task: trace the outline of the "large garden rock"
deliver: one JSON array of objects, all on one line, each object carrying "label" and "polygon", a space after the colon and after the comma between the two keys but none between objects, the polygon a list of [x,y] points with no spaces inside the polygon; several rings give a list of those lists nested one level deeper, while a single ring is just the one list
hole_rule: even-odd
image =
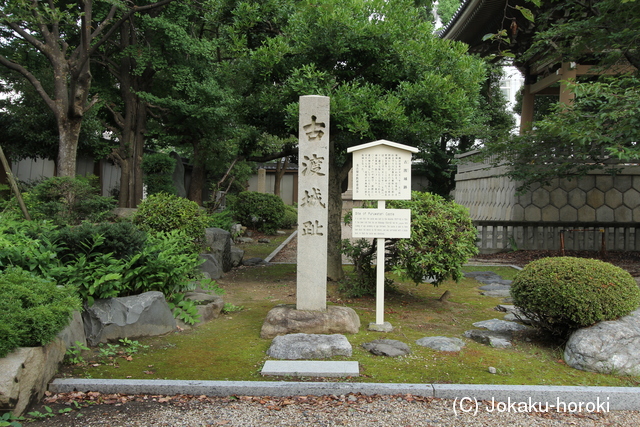
[{"label": "large garden rock", "polygon": [[218,228],[205,228],[205,243],[208,253],[216,258],[223,272],[227,272],[232,269],[231,250],[231,235],[228,231]]},{"label": "large garden rock", "polygon": [[394,357],[403,356],[412,352],[407,344],[397,340],[387,339],[380,339],[362,344],[362,347],[375,355],[380,356]]},{"label": "large garden rock", "polygon": [[[198,321],[193,325],[196,326],[201,325],[211,320],[218,318],[224,307],[224,302],[222,297],[209,291],[198,290],[185,293],[185,298],[196,302],[198,313],[200,317]],[[186,325],[182,322],[178,322],[183,329]]]},{"label": "large garden rock", "polygon": [[59,364],[63,359],[67,349],[77,341],[86,344],[82,327],[82,319],[80,313],[75,311],[69,325],[50,343],[41,347],[24,347],[16,349],[0,360],[0,413],[10,411],[16,416],[22,416],[24,412],[31,404],[41,400],[47,388],[49,381],[56,375]]},{"label": "large garden rock", "polygon": [[261,331],[261,338],[273,338],[279,335],[298,333],[317,334],[329,334],[358,333],[360,326],[360,319],[353,309],[348,307],[334,306],[329,306],[323,311],[297,310],[294,305],[279,305],[270,310],[263,324]]},{"label": "large garden rock", "polygon": [[243,249],[239,248],[236,246],[232,246],[230,255],[231,265],[233,267],[237,267],[241,265],[242,265],[242,261],[244,256],[245,251]]},{"label": "large garden rock", "polygon": [[581,370],[620,375],[640,375],[640,308],[631,313],[617,320],[601,322],[587,328],[580,329],[573,333],[566,344],[564,355],[564,360],[568,365]]},{"label": "large garden rock", "polygon": [[176,322],[163,294],[157,291],[152,291],[134,296],[96,300],[91,307],[87,307],[83,314],[84,326],[87,342],[92,346],[112,340],[123,338],[132,338],[165,334],[176,329]]},{"label": "large garden rock", "polygon": [[200,258],[204,259],[204,262],[200,266],[201,272],[208,274],[211,279],[218,279],[222,277],[224,272],[222,266],[222,262],[219,258],[212,254],[200,254]]},{"label": "large garden rock", "polygon": [[275,337],[267,353],[271,357],[279,359],[293,360],[302,359],[320,359],[329,358],[335,356],[345,356],[349,357],[353,354],[351,345],[344,335],[336,334],[328,335],[299,333]]}]

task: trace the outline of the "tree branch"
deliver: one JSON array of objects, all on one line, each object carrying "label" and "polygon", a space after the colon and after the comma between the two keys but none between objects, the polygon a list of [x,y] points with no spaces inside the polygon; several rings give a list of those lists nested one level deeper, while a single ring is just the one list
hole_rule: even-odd
[{"label": "tree branch", "polygon": [[44,88],[39,80],[23,66],[7,59],[4,56],[0,55],[0,64],[8,68],[9,69],[17,72],[24,76],[32,85],[47,104],[52,111],[56,111],[56,105]]}]

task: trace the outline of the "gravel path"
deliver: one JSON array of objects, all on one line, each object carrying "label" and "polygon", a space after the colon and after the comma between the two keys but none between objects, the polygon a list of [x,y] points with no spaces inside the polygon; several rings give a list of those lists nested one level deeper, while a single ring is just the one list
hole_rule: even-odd
[{"label": "gravel path", "polygon": [[[415,397],[410,395],[394,396],[378,396],[348,395],[323,397],[303,396],[284,398],[253,397],[215,398],[184,396],[138,396],[129,402],[94,405],[44,420],[27,423],[31,426],[111,426],[298,426],[302,425],[323,426],[395,426],[493,426],[497,427],[540,426],[608,426],[635,427],[640,425],[640,413],[628,411],[618,411],[594,413],[585,412],[573,414],[553,411],[524,413],[488,411],[492,407],[490,402],[480,402],[477,414],[460,412],[459,402],[442,399]],[[472,405],[463,407],[469,411],[476,408]],[[453,403],[459,404],[456,411]]]}]

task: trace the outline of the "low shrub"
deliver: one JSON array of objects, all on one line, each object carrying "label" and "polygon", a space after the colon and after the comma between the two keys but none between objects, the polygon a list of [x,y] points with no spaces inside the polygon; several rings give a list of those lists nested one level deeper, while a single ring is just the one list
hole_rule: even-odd
[{"label": "low shrub", "polygon": [[220,228],[230,232],[232,227],[235,222],[233,216],[233,212],[228,209],[220,212],[216,212],[208,214],[205,218],[206,226],[210,228]]},{"label": "low shrub", "polygon": [[628,314],[640,305],[640,291],[637,284],[630,274],[622,269],[609,263],[593,259],[566,257],[553,257],[533,261],[517,274],[511,286],[511,292],[515,306],[538,327],[560,337],[565,337],[576,329],[590,326],[600,321],[613,320]]},{"label": "low shrub", "polygon": [[0,340],[0,358],[5,356],[15,348],[45,345],[54,339],[58,333],[68,325],[73,311],[81,308],[81,302],[74,289],[68,286],[57,286],[55,282],[43,278],[18,268],[11,268],[0,272],[0,334],[4,338]]},{"label": "low shrub", "polygon": [[149,291],[160,291],[168,297],[174,293],[190,290],[195,286],[194,281],[198,276],[198,266],[204,261],[193,251],[186,235],[178,229],[167,233],[161,232],[150,235],[141,251],[131,257],[120,259],[116,258],[113,253],[103,253],[95,249],[102,247],[104,238],[94,234],[92,244],[72,261],[68,261],[50,271],[50,276],[60,283],[66,283],[75,286],[83,299],[92,304],[94,299],[126,296],[139,294]]},{"label": "low shrub", "polygon": [[[67,226],[54,231],[48,239],[55,241],[60,248],[58,256],[63,262],[69,258],[74,258],[82,253],[86,254],[90,247],[93,252],[99,252],[105,254],[112,253],[118,259],[129,258],[142,250],[145,245],[147,237],[145,233],[129,221],[121,221],[123,222],[95,224],[91,223],[84,223],[78,226]],[[92,247],[95,234],[103,237],[100,246]]]},{"label": "low shrub", "polygon": [[12,212],[0,213],[0,271],[12,267],[18,267],[22,269],[46,276],[51,269],[60,263],[57,256],[60,249],[50,237],[55,231],[55,227],[52,223],[41,221],[27,221],[17,218]]},{"label": "low shrub", "polygon": [[202,243],[204,236],[204,230],[207,225],[204,215],[197,203],[175,195],[164,193],[160,193],[149,196],[139,205],[136,213],[133,217],[133,223],[139,226],[142,230],[152,232],[169,232],[175,230],[182,230],[186,235],[196,246]]},{"label": "low shrub", "polygon": [[285,212],[281,222],[281,227],[285,229],[289,229],[293,228],[297,225],[298,215],[297,209],[294,207],[289,205],[285,205]]},{"label": "low shrub", "polygon": [[282,223],[285,213],[285,205],[281,198],[273,194],[246,191],[238,194],[233,204],[233,208],[237,220],[246,226],[269,234],[275,233]]},{"label": "low shrub", "polygon": [[43,180],[24,194],[25,203],[30,214],[33,219],[43,219],[50,220],[59,225],[78,224],[85,219],[94,222],[104,221],[112,217],[112,211],[116,204],[116,200],[111,197],[100,196],[95,177],[91,178],[79,177],[74,178],[68,177],[54,177]]}]

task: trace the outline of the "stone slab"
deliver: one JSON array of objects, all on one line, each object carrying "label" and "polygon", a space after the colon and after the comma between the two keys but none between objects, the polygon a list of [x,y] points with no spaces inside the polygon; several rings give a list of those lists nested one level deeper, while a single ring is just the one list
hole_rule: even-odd
[{"label": "stone slab", "polygon": [[380,324],[375,323],[373,322],[369,323],[368,329],[369,331],[384,332],[391,332],[393,329],[393,325],[392,327],[391,323],[385,321],[384,323]]},{"label": "stone slab", "polygon": [[268,360],[265,363],[261,372],[262,376],[285,376],[308,377],[340,377],[359,376],[359,362],[351,361],[284,361]]},{"label": "stone slab", "polygon": [[98,379],[57,378],[49,386],[50,392],[57,393],[79,391],[84,392],[93,391],[105,393],[174,395],[183,394],[214,396],[271,396],[282,397],[306,395],[339,395],[351,393],[361,393],[367,395],[386,395],[409,394],[420,396],[459,400],[465,398],[484,404],[483,400],[491,402],[492,398],[498,401],[527,402],[529,397],[538,401],[547,401],[551,404],[555,404],[559,398],[562,402],[595,402],[599,398],[601,403],[609,403],[608,410],[640,410],[640,387],[590,387],[568,386],[504,385],[470,384],[421,384],[375,383],[315,382],[258,381],[209,381],[187,380],[151,380],[129,379],[124,380]]}]

